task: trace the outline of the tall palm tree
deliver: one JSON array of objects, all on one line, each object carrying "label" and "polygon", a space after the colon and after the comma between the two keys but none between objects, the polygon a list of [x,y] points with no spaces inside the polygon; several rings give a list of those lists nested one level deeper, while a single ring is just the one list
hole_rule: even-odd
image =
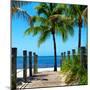
[{"label": "tall palm tree", "polygon": [[56,39],[55,34],[61,33],[59,34],[61,35],[63,40],[65,41],[67,39],[68,35],[68,34],[73,35],[73,29],[72,25],[73,23],[73,19],[70,17],[65,16],[65,7],[66,5],[55,4],[49,3],[50,4],[46,3],[42,3],[38,5],[35,9],[36,9],[38,14],[40,15],[38,16],[33,16],[31,19],[31,25],[25,32],[26,35],[30,35],[28,34],[33,33],[33,35],[37,35],[39,33],[40,36],[38,42],[39,47],[41,43],[42,44],[51,34],[53,39],[54,53],[54,71],[57,71],[57,60],[56,45]]},{"label": "tall palm tree", "polygon": [[87,6],[81,5],[70,5],[70,9],[69,7],[70,11],[69,9],[70,13],[70,15],[72,15],[73,16],[75,20],[75,24],[77,24],[79,28],[78,35],[78,50],[81,46],[81,31],[83,22],[85,22],[86,25],[87,23]]}]

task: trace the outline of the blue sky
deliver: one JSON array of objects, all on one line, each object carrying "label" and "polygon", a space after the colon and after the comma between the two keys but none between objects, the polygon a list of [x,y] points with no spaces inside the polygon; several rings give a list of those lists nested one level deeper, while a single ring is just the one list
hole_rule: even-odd
[{"label": "blue sky", "polygon": [[[12,47],[17,47],[18,51],[18,56],[22,56],[22,51],[25,50],[35,52],[40,56],[53,56],[53,43],[52,36],[49,36],[51,37],[47,39],[46,42],[44,42],[39,48],[38,45],[38,41],[39,35],[33,37],[32,35],[26,36],[24,34],[25,30],[29,27],[26,21],[20,18],[14,18],[16,17],[12,18]],[[59,35],[56,36],[57,54],[58,55],[60,55],[60,53],[66,51],[70,50],[71,51],[73,49],[77,49],[78,43],[78,28],[76,25],[74,28],[74,34],[73,38],[72,36],[69,36],[66,42],[64,42],[62,41],[62,37]],[[29,4],[22,7],[22,8],[28,12],[31,16],[36,15],[37,13],[34,8],[35,8],[36,5],[38,5],[38,3],[31,3]],[[82,32],[82,38],[81,36],[82,40],[82,46],[86,46],[87,40],[87,28],[83,26],[85,25],[83,23]]]}]

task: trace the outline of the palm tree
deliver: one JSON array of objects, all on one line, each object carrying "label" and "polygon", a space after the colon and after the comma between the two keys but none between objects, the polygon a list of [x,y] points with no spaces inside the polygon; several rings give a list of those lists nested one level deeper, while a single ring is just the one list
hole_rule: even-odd
[{"label": "palm tree", "polygon": [[56,39],[55,35],[59,33],[60,33],[60,36],[61,34],[63,40],[66,41],[66,40],[68,36],[68,34],[73,35],[73,26],[72,28],[73,24],[72,26],[73,22],[73,19],[70,17],[65,16],[65,7],[66,5],[55,4],[49,3],[51,4],[46,3],[42,3],[38,5],[35,9],[36,9],[38,14],[39,14],[39,16],[35,16],[31,17],[31,25],[25,32],[26,35],[30,35],[28,34],[33,33],[33,35],[37,35],[39,33],[40,36],[38,42],[39,47],[51,34],[53,39],[54,53],[54,71],[57,71],[57,60],[56,45]]},{"label": "palm tree", "polygon": [[87,24],[87,6],[79,5],[70,5],[70,6],[69,10],[70,8],[69,12],[70,10],[70,15],[72,15],[75,19],[75,24],[78,25],[79,29],[78,34],[78,51],[81,46],[81,31],[83,22],[85,22],[86,26]]}]

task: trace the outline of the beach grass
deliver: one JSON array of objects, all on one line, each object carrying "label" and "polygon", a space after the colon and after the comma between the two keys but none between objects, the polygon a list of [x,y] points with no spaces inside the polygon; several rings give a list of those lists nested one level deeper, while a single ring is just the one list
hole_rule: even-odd
[{"label": "beach grass", "polygon": [[[72,64],[72,60],[69,60],[71,62],[67,62],[68,60],[64,60],[62,67],[62,72],[67,73],[68,73],[67,76],[66,80],[64,81],[68,84],[72,84],[75,83],[77,85],[87,85],[88,83],[88,78],[87,74],[88,76],[87,69],[85,68],[81,65],[80,65],[79,61],[80,63],[80,57],[78,55],[74,57],[76,58],[73,59],[73,63]],[[74,83],[72,83],[72,82],[73,82]]]}]

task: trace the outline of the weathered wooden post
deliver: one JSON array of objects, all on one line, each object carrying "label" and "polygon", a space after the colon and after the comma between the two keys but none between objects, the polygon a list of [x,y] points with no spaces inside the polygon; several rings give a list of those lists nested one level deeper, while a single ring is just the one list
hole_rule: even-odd
[{"label": "weathered wooden post", "polygon": [[68,61],[70,64],[70,51],[67,52],[68,56]]},{"label": "weathered wooden post", "polygon": [[64,61],[66,58],[66,52],[64,52],[64,56],[63,54],[64,57]]},{"label": "weathered wooden post", "polygon": [[72,49],[72,53],[73,59],[75,57],[76,53],[75,49]]},{"label": "weathered wooden post", "polygon": [[12,48],[12,55],[11,68],[11,90],[16,90],[16,83],[17,71],[16,65],[17,61],[16,62],[17,58],[17,48]]},{"label": "weathered wooden post", "polygon": [[38,57],[35,52],[33,53],[34,57],[34,73],[35,75],[38,71],[37,60]]},{"label": "weathered wooden post", "polygon": [[60,61],[60,66],[62,70],[63,58],[63,53],[62,51]]},{"label": "weathered wooden post", "polygon": [[80,64],[86,68],[87,68],[87,51],[85,47],[81,47],[80,50]]},{"label": "weathered wooden post", "polygon": [[23,52],[23,78],[26,83],[27,81],[27,51],[25,49]]},{"label": "weathered wooden post", "polygon": [[38,55],[36,55],[36,72],[38,72]]},{"label": "weathered wooden post", "polygon": [[29,52],[29,77],[32,77],[32,52]]},{"label": "weathered wooden post", "polygon": [[75,49],[72,49],[72,63],[74,64],[76,53]]}]

